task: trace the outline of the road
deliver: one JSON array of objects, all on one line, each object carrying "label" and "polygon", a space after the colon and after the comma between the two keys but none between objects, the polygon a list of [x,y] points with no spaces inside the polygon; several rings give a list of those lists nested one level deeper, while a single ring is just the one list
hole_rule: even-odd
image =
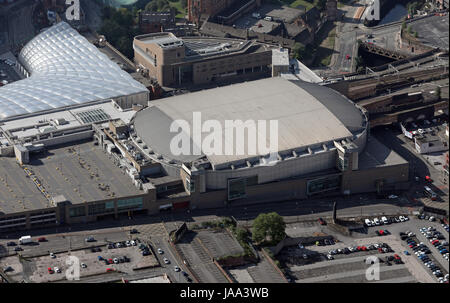
[{"label": "road", "polygon": [[[329,72],[336,74],[340,74],[352,72],[354,67],[352,62],[354,61],[353,59],[357,54],[357,49],[356,44],[358,33],[360,30],[360,21],[353,18],[358,8],[362,6],[361,2],[365,1],[357,1],[350,6],[343,6],[340,10],[342,14],[341,20],[337,22],[337,30],[335,46],[335,50],[331,61],[330,68],[333,69]],[[345,58],[349,54],[350,59]]]},{"label": "road", "polygon": [[409,193],[411,197],[418,199],[423,198],[423,186],[427,185],[424,180],[425,176],[430,176],[433,181],[432,188],[440,197],[441,201],[432,202],[431,200],[427,199],[424,200],[428,206],[437,207],[448,211],[449,207],[449,187],[441,181],[442,172],[429,163],[423,156],[419,155],[408,138],[405,137],[399,130],[390,128],[378,128],[371,133],[387,146],[395,151],[410,163],[410,180],[414,180],[414,176],[420,176],[420,182],[413,182]]}]

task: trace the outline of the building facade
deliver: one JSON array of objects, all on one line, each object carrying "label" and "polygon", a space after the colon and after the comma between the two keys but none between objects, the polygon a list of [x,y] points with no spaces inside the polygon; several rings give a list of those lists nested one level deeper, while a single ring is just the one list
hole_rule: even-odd
[{"label": "building facade", "polygon": [[193,85],[212,83],[241,78],[251,75],[265,75],[270,76],[270,71],[272,56],[272,48],[252,41],[245,41],[236,39],[216,38],[199,38],[187,37],[180,39],[170,33],[159,33],[139,36],[135,37],[133,44],[135,55],[135,61],[140,67],[148,70],[151,77],[156,79],[160,85],[168,87],[195,84]]}]

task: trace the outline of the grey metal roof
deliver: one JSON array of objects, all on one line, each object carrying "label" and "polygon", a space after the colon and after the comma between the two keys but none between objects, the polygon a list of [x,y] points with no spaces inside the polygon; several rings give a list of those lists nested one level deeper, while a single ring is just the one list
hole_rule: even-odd
[{"label": "grey metal roof", "polygon": [[145,86],[136,81],[128,74],[66,23],[60,22],[32,39],[22,50],[19,56],[20,61],[31,75],[31,77],[0,87],[0,120],[10,117],[73,105],[141,93],[148,92]]},{"label": "grey metal roof", "polygon": [[301,81],[292,81],[297,85],[312,95],[328,109],[342,123],[352,132],[361,131],[365,126],[365,119],[360,109],[357,108],[353,102],[331,88]]},{"label": "grey metal roof", "polygon": [[[179,120],[186,120],[192,130],[193,123],[193,112],[200,112],[202,122],[209,120],[217,120],[225,130],[225,120],[257,121],[262,120],[268,121],[273,120],[278,120],[278,151],[306,148],[312,146],[317,146],[335,140],[353,137],[351,132],[346,125],[352,126],[362,119],[362,114],[349,100],[325,87],[312,84],[299,84],[300,81],[290,81],[280,78],[270,78],[228,86],[158,100],[152,102],[153,107],[138,112],[135,118],[136,132],[142,137],[149,147],[171,159],[186,161],[200,157],[191,156],[179,158],[171,154],[170,143],[176,134],[169,131],[172,121]],[[260,156],[246,153],[239,156],[236,152],[232,155],[206,155],[213,165],[218,165]],[[265,136],[259,127],[256,131],[258,138],[265,141],[267,147],[270,142],[269,130]],[[203,138],[210,133],[205,131]],[[221,141],[225,142],[224,133]],[[244,150],[247,151],[247,143]]]}]

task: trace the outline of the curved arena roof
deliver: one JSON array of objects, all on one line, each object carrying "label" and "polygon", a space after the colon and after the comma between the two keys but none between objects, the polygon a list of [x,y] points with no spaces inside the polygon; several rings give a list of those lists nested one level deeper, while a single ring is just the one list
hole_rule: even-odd
[{"label": "curved arena roof", "polygon": [[[173,155],[170,149],[170,144],[176,133],[170,133],[170,126],[174,120],[185,120],[193,130],[193,112],[200,112],[202,122],[209,120],[218,120],[223,128],[226,120],[256,121],[261,120],[278,120],[278,152],[320,148],[323,144],[333,146],[333,141],[348,139],[353,140],[354,135],[363,131],[367,128],[367,117],[354,103],[330,88],[300,81],[290,81],[279,77],[260,80],[206,90],[168,98],[151,102],[152,106],[137,113],[134,118],[135,131],[140,138],[156,153],[164,157],[179,162],[190,162],[200,158],[205,155]],[[255,156],[245,155],[206,155],[211,165],[216,166],[252,158]],[[257,129],[258,138],[263,138],[269,147],[269,132],[266,136]],[[189,134],[191,145],[193,141],[192,134]],[[209,133],[205,131],[203,138]],[[229,139],[224,137],[223,143]]]},{"label": "curved arena roof", "polygon": [[19,60],[31,76],[25,79],[0,87],[0,119],[52,109],[140,93],[148,92],[145,86],[136,81],[116,64],[65,22],[60,22],[34,38],[23,48],[19,56]]}]

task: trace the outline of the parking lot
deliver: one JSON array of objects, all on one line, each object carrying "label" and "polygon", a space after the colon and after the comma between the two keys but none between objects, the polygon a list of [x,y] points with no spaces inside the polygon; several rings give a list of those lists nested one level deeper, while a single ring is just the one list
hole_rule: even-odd
[{"label": "parking lot", "polygon": [[[444,238],[440,240],[442,244],[448,241],[448,233],[438,221],[421,220],[414,216],[410,216],[406,221],[395,223],[394,217],[388,217],[392,223],[384,224],[379,216],[379,225],[365,228],[365,233],[355,233],[351,236],[347,236],[337,233],[326,227],[317,225],[311,222],[304,231],[298,224],[289,224],[287,228],[291,234],[302,237],[311,236],[321,231],[333,236],[336,241],[330,245],[326,245],[322,242],[317,245],[290,246],[283,248],[276,257],[288,271],[288,278],[297,283],[387,283],[411,283],[415,282],[428,283],[436,283],[440,281],[433,273],[415,254],[413,250],[409,247],[407,242],[401,240],[400,233],[414,232],[417,244],[422,242],[430,248],[429,258],[442,270],[442,279],[448,272],[448,262],[440,252],[437,245],[433,246],[420,232],[420,228],[431,226],[440,232]],[[372,265],[365,262],[368,256],[377,257],[380,263],[380,280],[366,280],[366,271]],[[380,230],[387,231],[380,234]]]},{"label": "parking lot", "polygon": [[[81,266],[80,271],[81,278],[88,276],[103,274],[109,271],[123,273],[132,273],[136,268],[138,264],[142,264],[144,260],[150,266],[158,266],[159,264],[154,255],[142,256],[140,250],[135,246],[110,249],[103,247],[102,252],[93,252],[90,250],[73,251],[68,253],[55,254],[55,258],[49,255],[36,258],[33,259],[35,270],[30,277],[30,281],[39,283],[67,279],[65,274],[68,267],[66,263],[69,256],[74,256],[78,258]],[[119,263],[118,259],[125,256],[129,259],[128,263],[126,261]],[[104,259],[112,261],[112,264],[106,264]],[[50,274],[49,268],[53,269]],[[99,260],[99,255],[103,260]],[[58,268],[60,272],[56,272]]]}]

